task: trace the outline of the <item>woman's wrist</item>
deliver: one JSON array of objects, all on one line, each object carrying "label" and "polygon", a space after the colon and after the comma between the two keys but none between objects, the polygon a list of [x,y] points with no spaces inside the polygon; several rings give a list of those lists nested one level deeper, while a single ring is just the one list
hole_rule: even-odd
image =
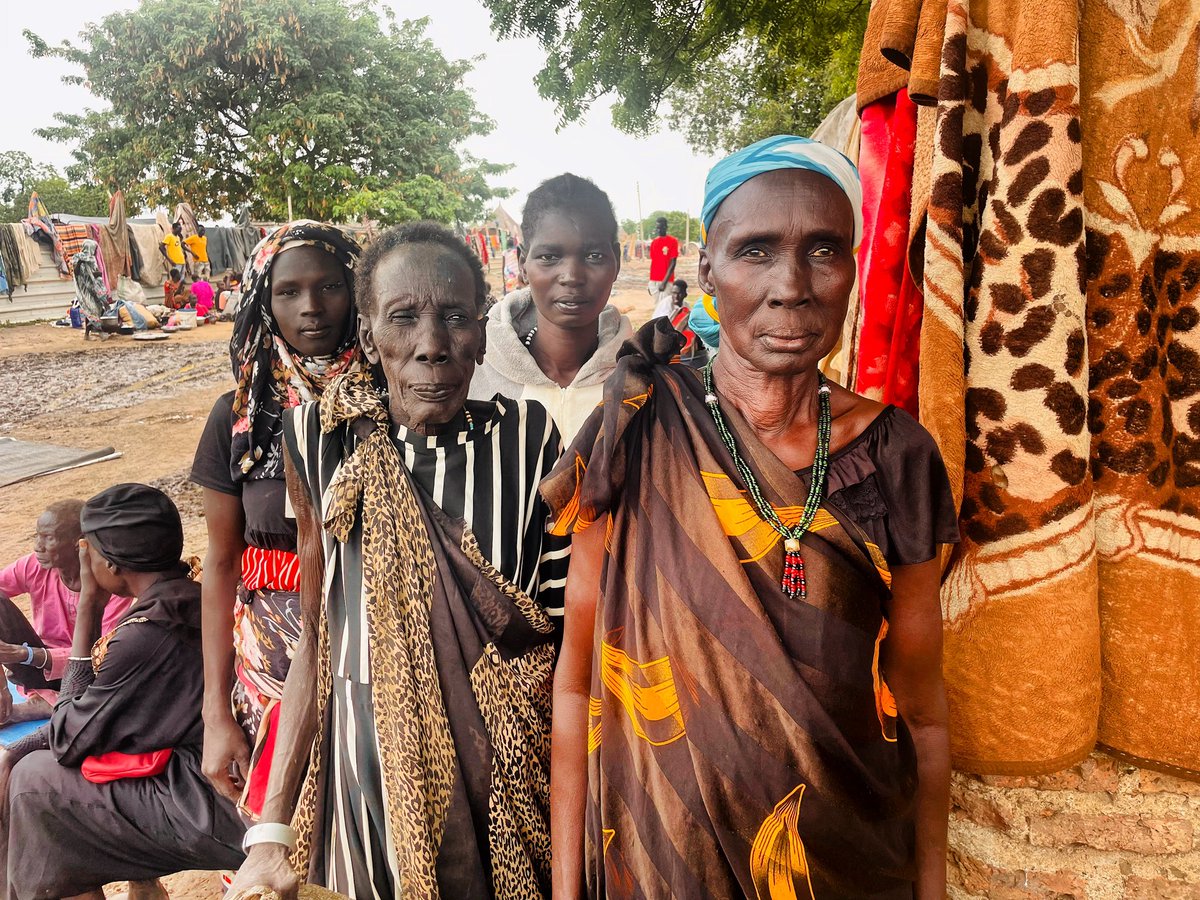
[{"label": "woman's wrist", "polygon": [[228,693],[219,698],[204,696],[201,711],[204,724],[209,727],[223,724],[236,723],[230,701],[230,697]]}]

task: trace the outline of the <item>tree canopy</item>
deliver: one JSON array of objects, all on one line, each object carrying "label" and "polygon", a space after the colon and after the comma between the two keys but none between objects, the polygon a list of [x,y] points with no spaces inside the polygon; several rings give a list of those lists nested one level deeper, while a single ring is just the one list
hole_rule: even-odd
[{"label": "tree canopy", "polygon": [[35,191],[50,211],[85,216],[108,216],[109,195],[104,189],[93,184],[72,184],[51,166],[35,163],[29,155],[20,151],[0,152],[0,222],[16,222],[26,217],[30,194]]},{"label": "tree canopy", "polygon": [[579,120],[600,98],[614,94],[613,124],[631,133],[644,133],[666,124],[682,133],[694,148],[707,152],[729,150],[777,132],[810,133],[833,106],[853,91],[869,4],[868,0],[669,0],[631,4],[608,0],[482,0],[491,11],[494,29],[503,36],[534,36],[547,51],[547,61],[536,79],[540,93],[557,104],[563,124]]},{"label": "tree canopy", "polygon": [[[688,225],[688,214],[678,210],[667,211],[663,210],[655,210],[642,220],[640,233],[644,239],[649,240],[656,236],[656,228],[657,218],[666,217],[668,224],[668,233],[681,241],[688,240],[699,242],[700,223],[698,218],[692,216]],[[625,233],[636,237],[639,233],[637,220],[628,219],[621,221],[621,228]]]},{"label": "tree canopy", "polygon": [[425,20],[398,23],[389,16],[382,21],[369,3],[346,0],[143,0],[135,10],[113,14],[84,30],[81,42],[51,46],[30,32],[24,32],[35,56],[55,56],[78,66],[83,74],[66,79],[84,84],[106,104],[102,108],[55,115],[58,124],[37,133],[73,144],[77,163],[69,174],[125,191],[132,205],[169,205],[186,199],[202,214],[228,213],[248,205],[254,216],[282,218],[291,195],[295,215],[323,218],[382,209],[446,220],[473,218],[494,194],[486,179],[503,168],[468,159],[460,149],[463,141],[492,127],[461,82],[471,63],[447,60],[425,36]]}]

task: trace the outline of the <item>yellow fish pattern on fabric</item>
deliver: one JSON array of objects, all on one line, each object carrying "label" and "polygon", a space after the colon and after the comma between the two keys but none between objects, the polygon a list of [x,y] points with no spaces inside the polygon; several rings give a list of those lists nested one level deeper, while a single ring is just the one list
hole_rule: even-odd
[{"label": "yellow fish pattern on fabric", "polygon": [[888,622],[885,618],[881,623],[875,645],[872,669],[876,703],[876,710],[882,734],[887,741],[893,743],[897,741],[896,723],[897,719],[897,708],[895,699],[880,671],[880,649],[889,629]]},{"label": "yellow fish pattern on fabric", "polygon": [[635,735],[654,746],[665,746],[684,736],[685,729],[674,678],[669,659],[665,657],[646,663],[639,663],[622,650],[602,640],[601,647],[600,678],[605,688],[621,703],[630,719]]},{"label": "yellow fish pattern on fabric", "polygon": [[801,804],[806,785],[801,784],[780,801],[759,829],[751,849],[750,864],[757,900],[815,900],[811,884],[805,850],[798,826]]}]

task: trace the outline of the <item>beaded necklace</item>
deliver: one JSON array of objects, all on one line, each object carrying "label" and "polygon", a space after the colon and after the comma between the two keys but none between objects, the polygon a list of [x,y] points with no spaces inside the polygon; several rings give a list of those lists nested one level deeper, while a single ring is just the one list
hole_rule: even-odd
[{"label": "beaded necklace", "polygon": [[831,390],[824,375],[818,372],[819,389],[818,437],[809,492],[800,521],[794,526],[786,526],[780,519],[775,509],[766,499],[752,471],[740,454],[733,436],[721,411],[715,389],[711,362],[702,370],[705,390],[704,400],[714,420],[717,429],[746,487],[759,517],[773,528],[783,539],[785,555],[781,583],[782,592],[790,599],[806,600],[807,594],[801,539],[814,521],[824,496],[828,469],[832,419],[830,398]]},{"label": "beaded necklace", "polygon": [[534,338],[538,330],[538,326],[534,324],[534,326],[523,340],[523,343],[526,348],[530,348]]}]

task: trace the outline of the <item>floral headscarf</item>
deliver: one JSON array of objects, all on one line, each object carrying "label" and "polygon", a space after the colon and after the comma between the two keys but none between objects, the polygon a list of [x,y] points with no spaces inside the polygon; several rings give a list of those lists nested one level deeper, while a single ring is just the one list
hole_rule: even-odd
[{"label": "floral headscarf", "polygon": [[231,364],[237,385],[234,395],[231,470],[233,481],[283,477],[282,411],[319,397],[327,383],[338,374],[363,368],[363,357],[358,344],[357,315],[353,303],[350,307],[342,343],[333,355],[325,357],[302,357],[287,345],[272,314],[270,299],[270,272],[274,261],[281,253],[299,246],[315,246],[333,255],[346,271],[348,283],[353,291],[353,269],[361,249],[355,240],[336,226],[304,220],[279,227],[255,246],[242,279],[243,296],[230,345]]}]

